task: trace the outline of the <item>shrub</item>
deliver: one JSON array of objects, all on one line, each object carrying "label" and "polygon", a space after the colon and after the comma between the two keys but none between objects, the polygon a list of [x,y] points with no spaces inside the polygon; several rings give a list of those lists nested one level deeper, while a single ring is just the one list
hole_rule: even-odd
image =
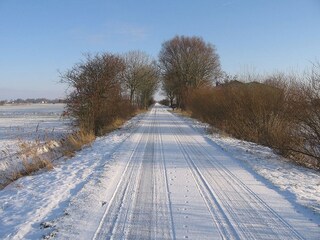
[{"label": "shrub", "polygon": [[238,138],[269,146],[275,149],[284,156],[291,158],[300,164],[320,168],[320,104],[319,91],[316,91],[315,84],[298,82],[293,78],[289,76],[279,75],[275,75],[267,78],[263,83],[254,82],[246,83],[237,81],[233,81],[216,87],[194,90],[191,95],[188,104],[189,108],[192,112],[192,116],[200,119]]},{"label": "shrub", "polygon": [[87,58],[83,63],[78,64],[61,76],[63,82],[66,82],[74,90],[68,95],[67,108],[68,115],[74,119],[76,125],[85,132],[92,132],[96,135],[99,135],[104,127],[110,124],[119,117],[123,117],[125,118],[132,114],[133,110],[128,100],[122,93],[121,76],[125,69],[125,65],[123,59],[115,55],[105,53],[107,54],[97,55],[93,57],[89,56]]}]

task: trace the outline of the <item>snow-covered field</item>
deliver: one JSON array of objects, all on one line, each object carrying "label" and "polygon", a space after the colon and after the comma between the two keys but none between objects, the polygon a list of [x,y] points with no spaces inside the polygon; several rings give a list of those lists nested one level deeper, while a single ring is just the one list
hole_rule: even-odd
[{"label": "snow-covered field", "polygon": [[2,174],[7,168],[11,168],[16,164],[15,161],[19,161],[16,158],[15,153],[20,150],[18,145],[23,141],[35,141],[36,139],[42,142],[49,139],[53,140],[61,138],[62,135],[70,131],[69,121],[60,117],[62,113],[65,105],[63,104],[29,104],[13,105],[8,105],[0,106],[0,184]]},{"label": "snow-covered field", "polygon": [[58,138],[68,130],[67,120],[60,118],[64,108],[64,104],[26,104],[24,105],[10,105],[0,106],[0,148],[5,149],[10,152],[14,151],[15,144],[19,139],[26,140],[34,140],[37,138],[41,140],[48,138]]},{"label": "snow-covered field", "polygon": [[[38,239],[42,237],[64,239],[189,239],[316,239],[320,236],[319,185],[320,175],[316,172],[299,167],[278,158],[268,149],[257,145],[215,135],[211,136],[204,133],[204,125],[192,120],[175,116],[159,105],[146,114],[139,115],[127,122],[123,128],[98,139],[88,147],[66,162],[61,160],[52,171],[44,172],[21,178],[0,191],[0,239]],[[278,180],[268,180],[274,173]],[[296,191],[292,190],[294,186],[298,186]]]}]

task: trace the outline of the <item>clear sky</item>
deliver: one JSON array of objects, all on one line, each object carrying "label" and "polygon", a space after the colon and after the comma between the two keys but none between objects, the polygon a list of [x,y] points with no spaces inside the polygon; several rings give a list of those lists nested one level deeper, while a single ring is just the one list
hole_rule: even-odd
[{"label": "clear sky", "polygon": [[157,58],[162,43],[176,35],[199,36],[216,46],[223,70],[228,73],[235,74],[248,69],[260,73],[279,71],[303,70],[311,66],[311,61],[320,60],[320,0],[153,0],[14,0],[0,0],[0,99],[7,99],[35,97],[45,97],[50,98],[63,97],[66,86],[59,83],[59,70],[63,72],[81,60],[84,53],[95,53],[102,52],[123,53],[130,50],[141,50]]}]

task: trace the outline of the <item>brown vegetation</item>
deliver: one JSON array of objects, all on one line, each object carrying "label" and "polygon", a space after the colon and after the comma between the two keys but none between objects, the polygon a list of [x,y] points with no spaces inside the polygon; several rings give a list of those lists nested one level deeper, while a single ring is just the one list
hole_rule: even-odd
[{"label": "brown vegetation", "polygon": [[87,132],[80,130],[79,130],[67,136],[66,138],[62,140],[61,151],[63,156],[71,157],[74,156],[75,152],[80,150],[82,149],[84,145],[88,145],[89,144],[93,141],[95,140],[95,135],[91,132]]},{"label": "brown vegetation", "polygon": [[88,55],[84,61],[75,65],[72,69],[61,75],[61,81],[68,84],[71,90],[67,98],[67,106],[63,114],[64,117],[69,117],[73,121],[76,131],[62,139],[55,147],[47,140],[43,143],[38,140],[27,142],[21,142],[18,157],[21,161],[19,166],[11,171],[10,175],[6,176],[7,182],[2,187],[15,180],[23,176],[31,174],[41,169],[52,169],[54,160],[63,156],[70,157],[74,156],[75,152],[81,150],[84,146],[89,144],[94,140],[97,135],[103,135],[119,127],[129,118],[139,111],[138,107],[145,109],[149,106],[154,103],[152,97],[158,85],[158,69],[156,64],[146,54],[139,52],[131,52],[123,56],[105,53],[92,56]]},{"label": "brown vegetation", "polygon": [[55,148],[59,145],[54,141],[50,141],[48,140],[41,144],[39,140],[31,141],[24,141],[20,140],[19,145],[20,151],[18,152],[16,157],[20,160],[20,166],[19,164],[15,166],[15,169],[11,169],[5,176],[7,182],[3,182],[0,186],[0,190],[1,189],[11,182],[16,180],[21,177],[29,175],[41,169],[51,170],[53,167],[52,159],[55,153]]},{"label": "brown vegetation", "polygon": [[63,82],[67,83],[71,87],[72,91],[68,96],[66,114],[73,119],[75,124],[82,131],[90,133],[92,132],[96,135],[104,135],[114,123],[120,119],[126,119],[133,114],[137,107],[144,108],[148,108],[158,83],[158,73],[156,65],[146,54],[139,52],[130,52],[123,56],[106,53],[94,56],[95,57],[87,56],[84,62],[78,64],[61,76]]},{"label": "brown vegetation", "polygon": [[309,81],[295,77],[278,74],[270,77],[266,77],[262,83],[254,82],[246,83],[239,81],[233,81],[214,87],[194,90],[188,102],[189,109],[192,111],[192,115],[238,138],[269,146],[275,149],[283,155],[292,159],[298,163],[307,166],[311,166],[315,168],[320,168],[320,104],[319,89],[316,87],[320,80],[318,75],[314,71],[309,77]]},{"label": "brown vegetation", "polygon": [[125,69],[125,64],[122,58],[118,56],[110,54],[104,54],[100,55],[96,55],[95,57],[87,56],[86,61],[73,67],[74,68],[62,75],[62,81],[67,83],[74,90],[68,95],[67,102],[67,113],[75,120],[75,124],[82,130],[80,131],[92,132],[96,135],[101,134],[104,127],[112,122],[119,117],[126,117],[132,113],[133,109],[128,99],[122,95],[120,77]]},{"label": "brown vegetation", "polygon": [[[298,163],[320,169],[320,63],[315,63],[311,72],[302,76],[293,76],[282,74],[276,74],[265,78],[249,73],[245,74],[239,79],[235,76],[231,76],[221,72],[219,58],[213,45],[204,42],[201,38],[195,37],[176,36],[172,39],[163,43],[159,56],[159,61],[162,77],[162,89],[168,99],[162,103],[185,110],[190,110],[193,116],[202,120],[238,138],[243,139],[272,147],[283,155],[292,159]],[[217,86],[213,87],[215,81]]]}]

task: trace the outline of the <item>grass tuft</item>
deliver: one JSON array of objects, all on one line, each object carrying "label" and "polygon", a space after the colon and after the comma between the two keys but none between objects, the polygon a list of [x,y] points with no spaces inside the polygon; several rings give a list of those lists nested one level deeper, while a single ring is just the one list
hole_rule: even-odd
[{"label": "grass tuft", "polygon": [[63,141],[62,146],[63,151],[62,151],[64,156],[71,157],[73,157],[74,156],[76,151],[78,151],[82,149],[84,145],[88,145],[89,144],[95,140],[95,136],[93,132],[88,132],[81,130],[79,130],[67,136],[65,140]]}]

